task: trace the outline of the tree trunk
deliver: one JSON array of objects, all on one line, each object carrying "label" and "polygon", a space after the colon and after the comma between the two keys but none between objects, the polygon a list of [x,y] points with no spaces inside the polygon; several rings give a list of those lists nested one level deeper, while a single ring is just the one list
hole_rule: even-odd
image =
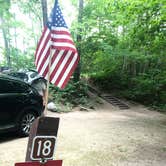
[{"label": "tree trunk", "polygon": [[[0,28],[1,26],[4,41],[5,51],[5,55],[7,60],[7,64],[9,68],[11,67],[11,63],[10,52],[9,42],[10,43],[8,36],[9,34],[9,27],[4,24],[9,21],[10,20],[6,20],[4,17],[4,13],[9,14],[10,2],[10,0],[5,0],[7,1],[3,1],[2,0],[1,5],[4,5],[5,7],[4,9],[3,7],[0,13],[0,24],[1,22]],[[5,27],[4,29],[4,25],[5,25]]]},{"label": "tree trunk", "polygon": [[47,17],[48,19],[47,15],[48,17],[47,12],[47,0],[41,0],[42,9],[43,17],[43,26],[45,26],[47,22]]},{"label": "tree trunk", "polygon": [[7,33],[5,29],[2,27],[2,31],[4,40],[5,50],[5,56],[7,60],[7,65],[10,69],[11,67],[11,61],[10,54],[9,41],[7,37]]},{"label": "tree trunk", "polygon": [[[82,39],[81,32],[82,32],[82,28],[79,27],[78,30],[77,39],[78,47],[77,48],[79,56],[81,57],[81,44],[80,44]],[[84,1],[83,0],[79,0],[79,11],[78,20],[78,24],[81,24],[82,23],[82,19],[83,7]],[[81,61],[80,61],[75,71],[74,76],[74,81],[77,82],[80,80],[81,66]]]}]

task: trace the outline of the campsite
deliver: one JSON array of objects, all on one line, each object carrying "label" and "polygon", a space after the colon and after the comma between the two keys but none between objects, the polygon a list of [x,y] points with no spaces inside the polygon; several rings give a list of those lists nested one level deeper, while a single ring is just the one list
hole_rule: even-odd
[{"label": "campsite", "polygon": [[71,166],[165,166],[166,162],[166,48],[166,0],[54,0],[0,0],[0,166]]}]

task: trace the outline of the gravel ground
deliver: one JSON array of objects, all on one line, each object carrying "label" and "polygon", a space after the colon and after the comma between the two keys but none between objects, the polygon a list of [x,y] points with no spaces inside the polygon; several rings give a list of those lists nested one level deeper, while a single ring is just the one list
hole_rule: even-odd
[{"label": "gravel ground", "polygon": [[[166,115],[157,112],[151,111],[140,105],[131,105],[131,108],[127,110],[119,110],[118,108],[114,107],[108,103],[104,102],[104,104],[97,106],[96,110],[86,112],[75,110],[73,112],[60,114],[48,112],[48,116],[56,116],[60,117],[60,125],[55,156],[55,159],[63,159],[63,166],[166,166]],[[28,138],[19,138],[13,133],[6,135],[7,134],[0,135],[0,166],[14,166],[14,163],[25,161],[26,145],[27,147]]]}]

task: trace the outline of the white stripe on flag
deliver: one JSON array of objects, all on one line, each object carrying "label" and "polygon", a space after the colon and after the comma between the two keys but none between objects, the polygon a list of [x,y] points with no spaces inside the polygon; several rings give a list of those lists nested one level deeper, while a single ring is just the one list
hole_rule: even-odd
[{"label": "white stripe on flag", "polygon": [[55,84],[55,83],[62,71],[67,62],[70,57],[70,56],[72,53],[72,51],[68,51],[67,55],[65,57],[62,62],[55,75],[54,76],[54,77],[51,82],[54,84]]},{"label": "white stripe on flag", "polygon": [[[44,46],[44,44],[46,40],[47,36],[48,37],[50,31],[47,27],[47,29],[41,42],[36,55],[36,61],[35,62],[37,63],[39,56],[39,55],[41,51]],[[49,43],[49,42],[48,41],[48,43]]]},{"label": "white stripe on flag", "polygon": [[51,37],[57,39],[67,39],[73,41],[71,37],[72,36],[61,34],[63,35],[59,34],[52,34]]},{"label": "white stripe on flag", "polygon": [[41,64],[43,61],[43,60],[45,57],[50,48],[50,42],[48,42],[45,47],[44,51],[42,53],[38,63],[37,64],[37,69],[38,71]]},{"label": "white stripe on flag", "polygon": [[[55,68],[56,67],[64,52],[64,50],[61,50],[56,57],[52,65],[51,64],[51,68],[50,71],[51,69],[50,73],[52,73]],[[54,55],[54,54],[53,53],[53,55]]]},{"label": "white stripe on flag", "polygon": [[59,31],[65,31],[69,33],[70,33],[68,29],[64,27],[58,27],[52,26],[52,30]]},{"label": "white stripe on flag", "polygon": [[75,63],[78,57],[78,56],[77,52],[73,57],[73,58],[66,70],[63,75],[63,76],[57,86],[59,87],[63,87],[62,86],[66,78],[71,70],[71,69]]},{"label": "white stripe on flag", "polygon": [[[49,65],[50,57],[50,55],[51,57],[50,53],[47,59],[42,67],[41,71],[39,72],[43,75],[46,69]],[[51,53],[53,56],[55,52],[55,51],[56,50],[50,50],[53,52]],[[46,76],[46,80],[47,78],[49,76]],[[48,72],[47,73],[48,75]]]},{"label": "white stripe on flag", "polygon": [[69,47],[75,49],[76,49],[74,45],[66,42],[65,43],[61,42],[53,42],[53,44],[52,45],[56,47]]}]

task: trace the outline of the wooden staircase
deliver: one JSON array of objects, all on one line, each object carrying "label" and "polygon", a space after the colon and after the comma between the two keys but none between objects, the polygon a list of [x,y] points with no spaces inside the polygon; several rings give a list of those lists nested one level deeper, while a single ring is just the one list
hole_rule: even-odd
[{"label": "wooden staircase", "polygon": [[116,97],[115,97],[110,94],[103,94],[100,92],[95,88],[91,86],[88,86],[89,91],[97,95],[103,99],[110,103],[114,106],[116,106],[120,108],[121,109],[129,109],[130,107],[125,103],[121,100]]}]

